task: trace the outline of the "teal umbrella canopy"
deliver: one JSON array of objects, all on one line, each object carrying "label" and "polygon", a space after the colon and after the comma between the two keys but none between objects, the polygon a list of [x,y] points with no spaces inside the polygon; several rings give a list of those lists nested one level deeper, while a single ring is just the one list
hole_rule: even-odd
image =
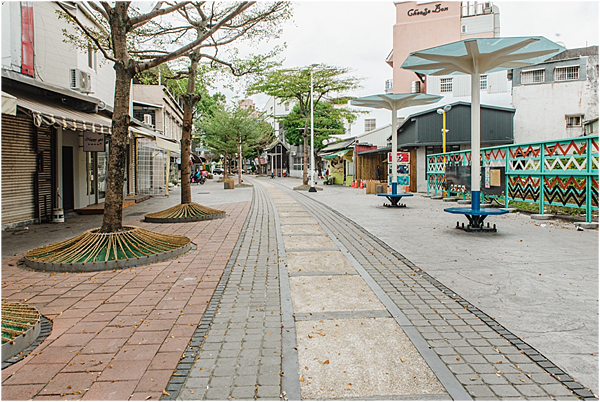
[{"label": "teal umbrella canopy", "polygon": [[442,96],[433,95],[418,93],[413,93],[409,94],[378,94],[354,99],[350,101],[350,104],[354,106],[393,110],[399,110],[408,107],[435,103],[442,99]]},{"label": "teal umbrella canopy", "polygon": [[503,38],[482,38],[463,40],[411,53],[401,67],[421,74],[430,75],[446,75],[458,73],[470,74],[492,72],[515,68],[520,68],[540,63],[567,49],[543,37],[507,37]]}]

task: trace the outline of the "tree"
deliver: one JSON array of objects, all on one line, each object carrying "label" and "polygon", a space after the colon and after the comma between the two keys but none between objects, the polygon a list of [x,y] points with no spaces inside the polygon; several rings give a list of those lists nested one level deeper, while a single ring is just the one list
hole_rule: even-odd
[{"label": "tree", "polygon": [[304,122],[304,127],[302,134],[304,149],[303,178],[303,184],[308,185],[308,140],[310,136],[309,127],[310,123],[311,89],[311,68],[313,77],[313,104],[316,109],[320,101],[337,94],[343,94],[348,91],[359,89],[359,79],[355,77],[344,77],[350,69],[321,64],[302,69],[281,69],[264,74],[248,87],[248,94],[254,94],[263,93],[275,97],[282,101],[295,101],[299,109],[299,113]]},{"label": "tree", "polygon": [[[114,106],[112,121],[112,132],[109,150],[109,163],[103,222],[100,231],[106,233],[117,232],[122,229],[122,211],[126,148],[129,124],[130,84],[134,76],[139,73],[189,54],[203,47],[210,48],[217,44],[226,45],[253,29],[265,14],[275,30],[278,19],[289,17],[289,5],[284,2],[264,3],[248,2],[230,3],[180,2],[174,3],[156,2],[150,11],[144,12],[132,6],[132,2],[102,2],[84,2],[92,12],[96,23],[94,27],[87,26],[59,2],[64,17],[73,22],[79,33],[68,38],[82,47],[91,43],[95,50],[99,50],[107,61],[113,62],[116,74]],[[186,20],[176,19],[176,15],[196,15],[197,26]],[[193,40],[184,40],[187,34],[196,35]],[[171,16],[171,22],[167,22],[167,16]]]},{"label": "tree", "polygon": [[[315,149],[321,149],[325,147],[324,141],[329,139],[333,135],[345,134],[344,122],[352,123],[356,118],[356,112],[345,108],[336,108],[331,102],[319,102],[315,108],[314,115],[314,145]],[[299,106],[295,105],[290,113],[280,119],[283,125],[286,141],[293,145],[299,145],[303,144],[303,131],[306,119],[301,115]]]},{"label": "tree", "polygon": [[266,123],[255,111],[237,106],[228,108],[217,105],[212,115],[202,119],[200,126],[202,130],[204,142],[217,153],[222,153],[226,156],[237,154],[238,158],[238,167],[239,183],[242,183],[242,160],[243,156],[251,153],[265,144],[271,142],[274,138],[274,131],[270,124]]}]

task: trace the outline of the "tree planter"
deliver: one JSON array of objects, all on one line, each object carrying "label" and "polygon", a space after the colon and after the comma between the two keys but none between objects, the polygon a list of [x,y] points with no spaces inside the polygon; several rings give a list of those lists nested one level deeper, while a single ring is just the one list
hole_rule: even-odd
[{"label": "tree planter", "polygon": [[27,252],[24,259],[25,266],[40,270],[67,272],[83,272],[119,269],[153,263],[170,259],[187,252],[191,247],[191,240],[184,236],[157,233],[136,227],[123,227],[122,231],[111,233],[101,233],[99,228],[89,230],[69,240],[40,247]]},{"label": "tree planter", "polygon": [[30,306],[18,303],[14,303],[2,302],[1,312],[2,318],[2,347],[1,351],[2,355],[2,362],[6,361],[20,353],[29,347],[36,339],[40,333],[41,327],[41,316],[37,309]]},{"label": "tree planter", "polygon": [[177,223],[192,222],[224,218],[226,217],[226,212],[224,211],[214,209],[195,203],[189,203],[185,204],[180,204],[163,211],[145,215],[145,221],[152,223]]}]

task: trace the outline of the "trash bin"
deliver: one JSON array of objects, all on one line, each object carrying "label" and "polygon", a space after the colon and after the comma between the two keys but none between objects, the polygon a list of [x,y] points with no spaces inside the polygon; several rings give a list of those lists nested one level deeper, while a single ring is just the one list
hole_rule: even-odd
[{"label": "trash bin", "polygon": [[281,172],[278,172],[278,177],[281,177]]}]

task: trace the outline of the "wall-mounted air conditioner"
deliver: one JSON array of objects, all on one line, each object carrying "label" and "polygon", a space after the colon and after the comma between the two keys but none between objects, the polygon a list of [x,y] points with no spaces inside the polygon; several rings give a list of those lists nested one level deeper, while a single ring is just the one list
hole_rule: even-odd
[{"label": "wall-mounted air conditioner", "polygon": [[70,69],[70,88],[81,92],[90,93],[91,91],[91,75],[84,71],[77,69]]}]

